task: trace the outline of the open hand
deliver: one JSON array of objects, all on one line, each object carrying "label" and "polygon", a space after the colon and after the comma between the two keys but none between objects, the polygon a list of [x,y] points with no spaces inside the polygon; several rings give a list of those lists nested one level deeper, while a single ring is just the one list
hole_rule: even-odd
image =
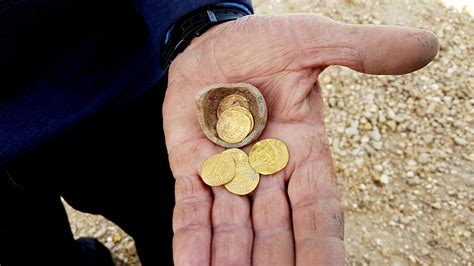
[{"label": "open hand", "polygon": [[[344,247],[343,243],[344,219],[329,145],[325,136],[322,94],[316,78],[329,65],[342,65],[363,73],[376,74],[403,74],[420,69],[432,60],[438,49],[437,39],[432,33],[410,28],[382,26],[358,26],[339,23],[318,15],[283,15],[279,16],[249,16],[213,27],[202,36],[194,39],[184,52],[177,57],[170,67],[169,82],[163,109],[164,128],[171,167],[176,181],[175,191],[176,201],[173,220],[174,238],[173,243],[174,261],[176,265],[342,265],[344,261]],[[200,179],[201,164],[210,156],[224,150],[206,138],[198,123],[195,98],[198,91],[211,84],[245,82],[256,86],[264,95],[268,109],[268,123],[261,138],[277,138],[285,142],[289,148],[290,160],[288,166],[282,171],[270,176],[262,176],[259,186],[250,197],[233,195],[222,187],[208,188]]]}]

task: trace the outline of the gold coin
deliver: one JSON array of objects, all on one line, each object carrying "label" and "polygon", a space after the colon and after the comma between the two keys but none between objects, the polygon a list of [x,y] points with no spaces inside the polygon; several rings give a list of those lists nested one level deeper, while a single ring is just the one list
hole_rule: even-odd
[{"label": "gold coin", "polygon": [[243,140],[251,131],[252,123],[252,119],[247,116],[241,109],[231,108],[223,112],[221,116],[217,122],[216,129],[218,136],[223,140],[229,143],[237,143]]},{"label": "gold coin", "polygon": [[202,167],[201,176],[203,180],[207,185],[212,186],[218,186],[223,185],[231,181],[235,174],[236,169],[236,165],[234,161],[231,156],[223,154],[217,154],[210,157],[203,163]]},{"label": "gold coin", "polygon": [[259,182],[259,174],[252,169],[249,163],[248,157],[246,153],[239,149],[234,148],[226,150],[221,154],[225,154],[231,156],[234,160],[236,164],[236,173],[234,177],[230,182],[225,185],[226,189],[232,193],[239,195],[245,195],[253,191],[257,186]]},{"label": "gold coin", "polygon": [[244,97],[240,95],[234,94],[226,96],[224,99],[222,99],[218,106],[217,111],[217,117],[219,118],[224,111],[232,107],[242,107],[246,109],[249,109],[249,105],[248,100]]},{"label": "gold coin", "polygon": [[243,113],[250,119],[251,123],[250,131],[249,131],[247,135],[253,130],[254,126],[254,119],[252,114],[249,110],[242,107],[232,107],[228,109],[237,110]]},{"label": "gold coin", "polygon": [[221,153],[229,156],[235,161],[236,167],[236,168],[240,166],[241,165],[249,164],[249,162],[247,154],[243,151],[239,149],[235,148],[230,148],[232,149],[228,149]]},{"label": "gold coin", "polygon": [[286,146],[282,141],[275,139],[266,139],[256,143],[252,148],[249,154],[249,161],[251,166],[259,173],[265,175],[273,174],[285,168],[289,160],[289,155],[288,150]]},{"label": "gold coin", "polygon": [[260,178],[259,174],[250,166],[251,165],[247,163],[239,165],[236,169],[236,172],[234,177],[229,183],[225,184],[225,188],[229,191],[234,194],[241,195],[246,195],[255,190],[259,182]]}]

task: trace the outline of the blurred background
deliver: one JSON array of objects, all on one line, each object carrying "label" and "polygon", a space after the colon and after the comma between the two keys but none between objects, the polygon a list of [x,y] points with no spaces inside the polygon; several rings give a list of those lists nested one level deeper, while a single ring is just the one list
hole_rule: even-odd
[{"label": "blurred background", "polygon": [[[360,24],[388,24],[418,27],[435,32],[440,41],[440,51],[434,62],[416,73],[402,76],[372,76],[359,74],[342,67],[330,67],[320,76],[326,107],[326,119],[327,133],[330,138],[345,209],[346,264],[354,265],[472,265],[474,241],[474,19],[474,0],[418,0],[414,1],[338,0],[254,0],[255,14],[300,13],[318,13],[342,22]],[[77,212],[67,206],[73,232],[77,236],[94,236],[112,250],[117,265],[139,265],[133,240],[117,227],[101,217]]]}]

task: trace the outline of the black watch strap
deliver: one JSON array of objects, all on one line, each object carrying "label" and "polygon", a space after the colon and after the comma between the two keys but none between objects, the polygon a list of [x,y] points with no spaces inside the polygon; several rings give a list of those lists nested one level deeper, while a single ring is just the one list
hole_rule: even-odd
[{"label": "black watch strap", "polygon": [[166,37],[163,42],[161,47],[160,62],[161,69],[167,69],[171,63],[173,59],[187,47],[193,38],[202,34],[212,26],[225,22],[238,19],[238,18],[252,14],[247,11],[233,6],[210,6],[199,10],[178,21],[168,32]]}]

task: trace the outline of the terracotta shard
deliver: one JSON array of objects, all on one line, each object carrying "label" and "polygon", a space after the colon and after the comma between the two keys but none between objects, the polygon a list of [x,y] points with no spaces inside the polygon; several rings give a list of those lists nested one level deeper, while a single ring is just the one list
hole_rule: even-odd
[{"label": "terracotta shard", "polygon": [[[225,148],[238,148],[246,146],[256,140],[262,133],[266,125],[267,119],[267,110],[265,101],[263,96],[257,88],[250,84],[244,83],[233,83],[229,84],[217,84],[211,85],[201,90],[196,97],[198,120],[203,131],[209,140],[216,144]],[[226,96],[232,95],[235,94],[245,97],[249,103],[249,110],[252,114],[254,119],[254,127],[250,134],[241,141],[237,143],[228,143],[218,137],[216,129],[217,119],[218,121],[217,112],[219,104]]]}]

